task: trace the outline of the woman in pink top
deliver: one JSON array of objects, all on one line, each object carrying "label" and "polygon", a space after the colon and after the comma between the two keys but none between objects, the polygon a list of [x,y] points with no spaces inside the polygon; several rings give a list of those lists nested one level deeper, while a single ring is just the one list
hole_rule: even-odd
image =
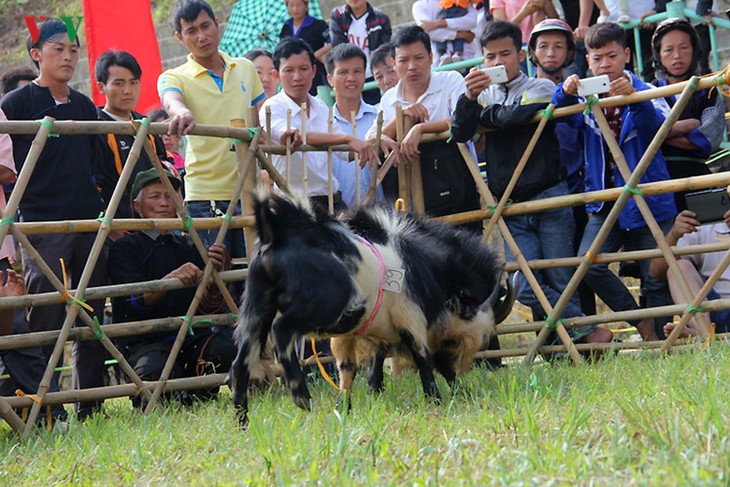
[{"label": "woman in pink top", "polygon": [[530,35],[535,25],[546,18],[558,18],[558,13],[550,0],[492,0],[490,3],[490,12],[495,20],[504,20],[519,24],[522,34],[522,39],[524,44],[529,42]]}]

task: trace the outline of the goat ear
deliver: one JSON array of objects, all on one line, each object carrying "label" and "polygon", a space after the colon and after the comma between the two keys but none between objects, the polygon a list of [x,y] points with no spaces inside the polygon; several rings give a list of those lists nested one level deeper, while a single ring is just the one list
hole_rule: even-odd
[{"label": "goat ear", "polygon": [[259,243],[261,252],[272,244],[274,237],[274,232],[272,224],[272,221],[274,217],[271,208],[270,203],[271,199],[267,198],[262,200],[258,199],[255,200],[254,210],[255,214],[257,230],[259,238]]},{"label": "goat ear", "polygon": [[506,289],[501,286],[501,277],[504,272],[505,264],[502,264],[498,279],[496,281],[495,286],[490,295],[484,304],[493,310],[495,325],[500,323],[508,317],[512,310],[515,300],[515,293],[510,279],[506,279]]}]

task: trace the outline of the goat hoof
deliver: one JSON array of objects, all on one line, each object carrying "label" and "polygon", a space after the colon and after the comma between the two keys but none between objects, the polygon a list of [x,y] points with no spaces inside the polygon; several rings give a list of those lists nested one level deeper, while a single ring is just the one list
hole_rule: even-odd
[{"label": "goat hoof", "polygon": [[337,403],[337,410],[342,411],[349,413],[351,410],[352,406],[350,397],[350,393],[346,391],[341,391],[338,396]]},{"label": "goat hoof", "polygon": [[300,408],[307,411],[311,411],[312,407],[311,402],[311,398],[306,396],[296,396],[294,399],[295,404]]}]

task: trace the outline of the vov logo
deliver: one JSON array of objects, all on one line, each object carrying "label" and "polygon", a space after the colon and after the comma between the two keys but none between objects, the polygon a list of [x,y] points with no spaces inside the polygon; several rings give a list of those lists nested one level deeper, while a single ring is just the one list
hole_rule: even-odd
[{"label": "vov logo", "polygon": [[[74,42],[77,36],[78,30],[83,20],[83,16],[63,16],[59,19],[65,23],[70,42]],[[28,28],[31,38],[34,43],[37,41],[40,34],[39,24],[48,18],[44,16],[37,17],[33,16],[23,16],[24,19]],[[74,19],[76,19],[76,23],[74,23]]]}]

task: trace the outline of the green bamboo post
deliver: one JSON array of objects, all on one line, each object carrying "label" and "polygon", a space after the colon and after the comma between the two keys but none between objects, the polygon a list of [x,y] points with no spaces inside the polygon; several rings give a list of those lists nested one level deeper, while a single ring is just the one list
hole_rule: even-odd
[{"label": "green bamboo post", "polygon": [[[590,247],[583,260],[576,270],[564,291],[559,298],[553,311],[556,315],[560,315],[592,264],[592,256],[597,254],[617,220],[619,215],[631,195],[629,191],[623,191],[609,212],[604,223]],[[631,176],[626,182],[627,187],[635,188],[668,134],[692,95],[694,91],[688,84],[658,131],[637,165]],[[543,344],[548,334],[548,329],[544,328],[533,343],[524,361],[524,365],[530,365],[534,359],[537,348]]]},{"label": "green bamboo post", "polygon": [[[639,193],[634,195],[634,199],[646,223],[658,245],[672,273],[676,279],[685,300],[689,302],[692,298],[692,293],[667,242],[664,234],[651,211],[643,195]],[[631,175],[631,171],[607,121],[602,109],[593,106],[591,110],[603,134],[609,149],[624,180],[628,180]],[[702,336],[707,336],[710,325],[704,314],[700,314],[698,321]],[[695,92],[694,85],[690,83],[688,88]]]},{"label": "green bamboo post", "polygon": [[[29,414],[24,434],[29,434],[34,425],[40,411],[42,401],[48,391],[55,367],[62,355],[64,346],[70,329],[79,313],[80,304],[84,299],[84,292],[90,280],[99,257],[103,249],[111,227],[109,222],[115,214],[142,149],[148,133],[148,120],[144,119],[138,128],[137,134],[107,208],[107,212],[98,231],[82,274],[79,279],[75,299],[67,308],[66,317],[62,325],[61,330],[37,393],[40,401],[34,403]],[[113,344],[102,336],[100,340],[106,349],[126,362]],[[130,378],[141,385],[141,381],[130,366],[126,369],[132,373]],[[36,263],[40,266],[43,260],[39,254]],[[86,322],[88,326],[95,330],[95,324]],[[27,250],[32,249],[30,243],[26,239]]]},{"label": "green bamboo post", "polygon": [[[497,222],[504,239],[534,292],[536,297],[545,311],[548,313],[553,313],[553,308],[541,288],[527,262],[510,232],[504,220],[500,218]],[[493,205],[496,203],[494,198],[482,179],[472,158],[465,144],[457,144],[465,163],[482,195],[488,204]],[[559,337],[568,349],[572,360],[576,363],[582,363],[583,359],[575,349],[571,338],[561,323],[557,320],[555,330]],[[547,330],[547,326],[542,329]]]},{"label": "green bamboo post", "polygon": [[[257,132],[250,144],[249,156],[238,179],[231,201],[228,206],[224,220],[216,239],[217,244],[222,243],[228,228],[228,220],[231,216],[237,204],[247,173],[253,166],[253,161],[261,132]],[[164,384],[168,379],[188,331],[188,326],[180,326],[176,338],[164,367],[158,384],[155,388],[151,397],[145,409],[146,413],[152,412],[162,392]],[[214,271],[212,263],[209,259],[203,271],[203,277],[199,283],[192,301],[185,315],[187,320],[191,323],[197,309],[204,296],[209,281]]]},{"label": "green bamboo post", "polygon": [[[484,232],[487,236],[491,235],[496,223],[501,216],[504,209],[511,196],[514,189],[546,126],[549,121],[549,116],[545,115],[541,119],[535,131],[515,169],[511,178],[492,215],[486,225]],[[553,104],[549,104],[545,113],[552,113],[555,107]]]}]

